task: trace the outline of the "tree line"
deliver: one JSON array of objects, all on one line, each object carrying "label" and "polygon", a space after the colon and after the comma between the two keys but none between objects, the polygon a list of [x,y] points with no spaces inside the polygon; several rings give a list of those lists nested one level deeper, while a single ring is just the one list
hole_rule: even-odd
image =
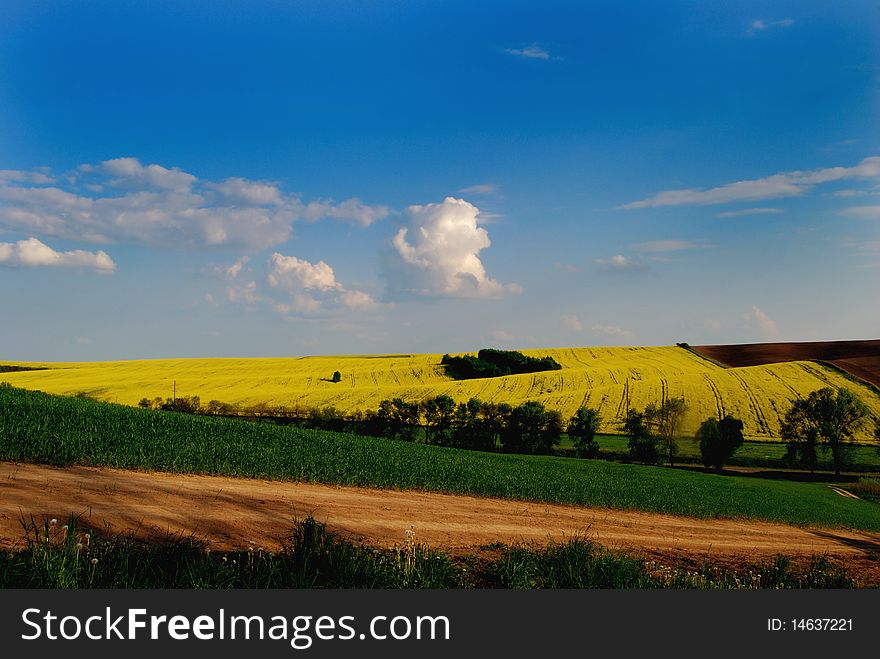
[{"label": "tree line", "polygon": [[[138,406],[149,409],[269,420],[278,423],[294,423],[304,427],[474,450],[546,455],[555,453],[564,432],[571,439],[575,456],[583,458],[600,458],[600,449],[596,438],[603,420],[596,409],[582,406],[568,419],[537,401],[527,401],[516,406],[486,402],[475,398],[458,403],[450,396],[442,394],[419,402],[405,400],[399,397],[382,400],[377,409],[344,414],[332,406],[301,411],[297,408],[259,404],[241,407],[214,400],[203,406],[198,396],[186,397],[142,399]],[[782,437],[787,443],[787,464],[816,471],[820,451],[831,452],[836,475],[848,463],[856,433],[870,418],[870,412],[863,402],[847,389],[824,388],[794,401],[783,420]],[[656,464],[663,461],[674,467],[682,438],[681,426],[688,407],[683,399],[674,397],[647,405],[643,410],[629,409],[621,426],[622,433],[628,437],[628,460],[644,464]],[[728,414],[722,418],[710,417],[703,421],[692,439],[698,442],[703,465],[721,471],[744,441],[742,420]],[[880,442],[880,420],[876,420],[875,434]]]}]

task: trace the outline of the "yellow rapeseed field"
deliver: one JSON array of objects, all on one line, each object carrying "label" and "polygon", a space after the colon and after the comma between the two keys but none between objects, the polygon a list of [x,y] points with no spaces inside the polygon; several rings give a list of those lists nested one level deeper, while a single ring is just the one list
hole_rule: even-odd
[{"label": "yellow rapeseed field", "polygon": [[[344,412],[375,409],[381,400],[398,396],[408,400],[419,400],[445,393],[462,402],[473,396],[491,402],[516,404],[534,399],[569,416],[582,404],[600,410],[604,432],[617,432],[628,403],[636,409],[667,397],[684,396],[688,407],[684,432],[692,432],[704,418],[728,413],[743,419],[747,436],[755,438],[778,438],[781,418],[794,398],[826,386],[851,388],[868,405],[875,418],[880,418],[880,396],[871,388],[849,380],[833,370],[812,362],[793,362],[751,367],[724,369],[679,347],[635,347],[627,348],[572,348],[522,351],[531,356],[550,355],[564,367],[558,371],[456,382],[445,376],[437,354],[235,359],[182,359],[72,363],[29,363],[49,370],[0,373],[0,379],[16,386],[69,395],[81,393],[103,400],[134,405],[142,398],[170,397],[175,380],[178,396],[198,395],[204,404],[213,399],[236,404],[265,403],[303,409],[318,406],[333,406]],[[341,382],[333,384],[330,380],[336,369],[342,374]],[[870,441],[867,431],[859,439]]]}]

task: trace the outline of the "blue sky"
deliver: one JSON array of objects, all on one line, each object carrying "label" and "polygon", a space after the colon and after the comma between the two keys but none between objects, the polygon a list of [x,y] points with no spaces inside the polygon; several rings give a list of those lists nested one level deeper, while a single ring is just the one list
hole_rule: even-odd
[{"label": "blue sky", "polygon": [[532,347],[876,338],[880,324],[880,11],[874,2],[692,2],[299,2],[151,3],[6,1],[0,26],[0,242],[1,358],[31,360],[463,351],[487,346]]}]

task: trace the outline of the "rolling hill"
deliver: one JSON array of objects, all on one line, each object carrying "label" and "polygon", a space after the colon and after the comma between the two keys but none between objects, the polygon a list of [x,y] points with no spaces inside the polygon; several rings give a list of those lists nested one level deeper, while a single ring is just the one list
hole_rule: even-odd
[{"label": "rolling hill", "polygon": [[[176,395],[199,395],[203,403],[213,399],[236,404],[265,403],[303,409],[318,406],[334,406],[343,411],[376,409],[380,400],[397,396],[414,401],[444,393],[461,402],[475,396],[485,401],[515,403],[534,399],[569,416],[582,404],[600,409],[604,432],[617,432],[628,405],[635,408],[672,396],[684,396],[689,408],[683,431],[691,432],[707,417],[730,413],[744,419],[746,435],[756,439],[778,438],[780,421],[793,399],[825,386],[850,388],[866,402],[875,417],[880,419],[880,396],[874,388],[852,380],[837,370],[812,361],[794,361],[727,368],[680,347],[616,347],[612,348],[568,348],[522,351],[533,357],[551,356],[562,365],[562,370],[456,382],[445,375],[439,354],[232,359],[179,359],[69,363],[35,363],[1,362],[6,365],[41,369],[1,373],[0,379],[16,386],[67,395],[83,394],[102,400],[134,405],[142,398],[171,397],[176,382]],[[339,384],[329,381],[335,369],[342,373]],[[871,441],[867,431],[859,439]]]}]

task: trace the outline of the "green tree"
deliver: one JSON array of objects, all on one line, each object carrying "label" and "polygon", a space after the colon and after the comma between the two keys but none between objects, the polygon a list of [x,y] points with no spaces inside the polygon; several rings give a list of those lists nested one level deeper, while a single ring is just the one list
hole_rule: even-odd
[{"label": "green tree", "polygon": [[599,454],[599,446],[594,437],[598,432],[601,420],[598,410],[581,406],[575,413],[568,422],[567,433],[572,439],[577,456],[583,458],[596,458]]},{"label": "green tree", "polygon": [[687,408],[683,398],[668,398],[659,405],[652,403],[647,406],[644,413],[645,421],[654,428],[654,433],[668,458],[670,466],[674,466],[674,459],[678,452],[677,438],[679,429]]},{"label": "green tree", "polygon": [[501,434],[501,439],[504,450],[508,452],[521,453],[550,453],[555,445],[558,445],[563,426],[561,415],[555,411],[547,411],[542,403],[535,401],[527,401],[512,409]]},{"label": "green tree", "polygon": [[444,393],[436,397],[428,399],[424,404],[426,428],[426,442],[441,445],[450,445],[452,425],[456,407],[454,399]]},{"label": "green tree", "polygon": [[696,434],[696,439],[698,440],[703,463],[706,468],[713,467],[720,472],[736,450],[742,446],[744,440],[743,433],[743,422],[727,414],[721,421],[711,417],[702,423]]},{"label": "green tree", "polygon": [[825,450],[831,450],[835,473],[839,477],[843,465],[849,461],[851,450],[856,431],[862,427],[869,417],[869,411],[866,405],[848,389],[842,388],[836,391],[829,387],[811,392],[807,398],[794,401],[782,424],[782,437],[788,441],[788,454],[791,459],[800,461],[814,471],[817,465],[816,447],[820,446]]},{"label": "green tree", "polygon": [[331,381],[334,383],[337,383],[341,381],[341,374],[338,370],[333,373]]},{"label": "green tree", "polygon": [[624,432],[628,437],[629,458],[634,461],[646,464],[656,464],[659,459],[657,444],[658,440],[652,433],[646,422],[644,413],[633,410],[629,410],[623,425]]},{"label": "green tree", "polygon": [[421,416],[421,409],[419,403],[409,403],[397,397],[390,400],[381,401],[375,416],[368,421],[372,432],[385,437],[407,441],[414,441]]}]

